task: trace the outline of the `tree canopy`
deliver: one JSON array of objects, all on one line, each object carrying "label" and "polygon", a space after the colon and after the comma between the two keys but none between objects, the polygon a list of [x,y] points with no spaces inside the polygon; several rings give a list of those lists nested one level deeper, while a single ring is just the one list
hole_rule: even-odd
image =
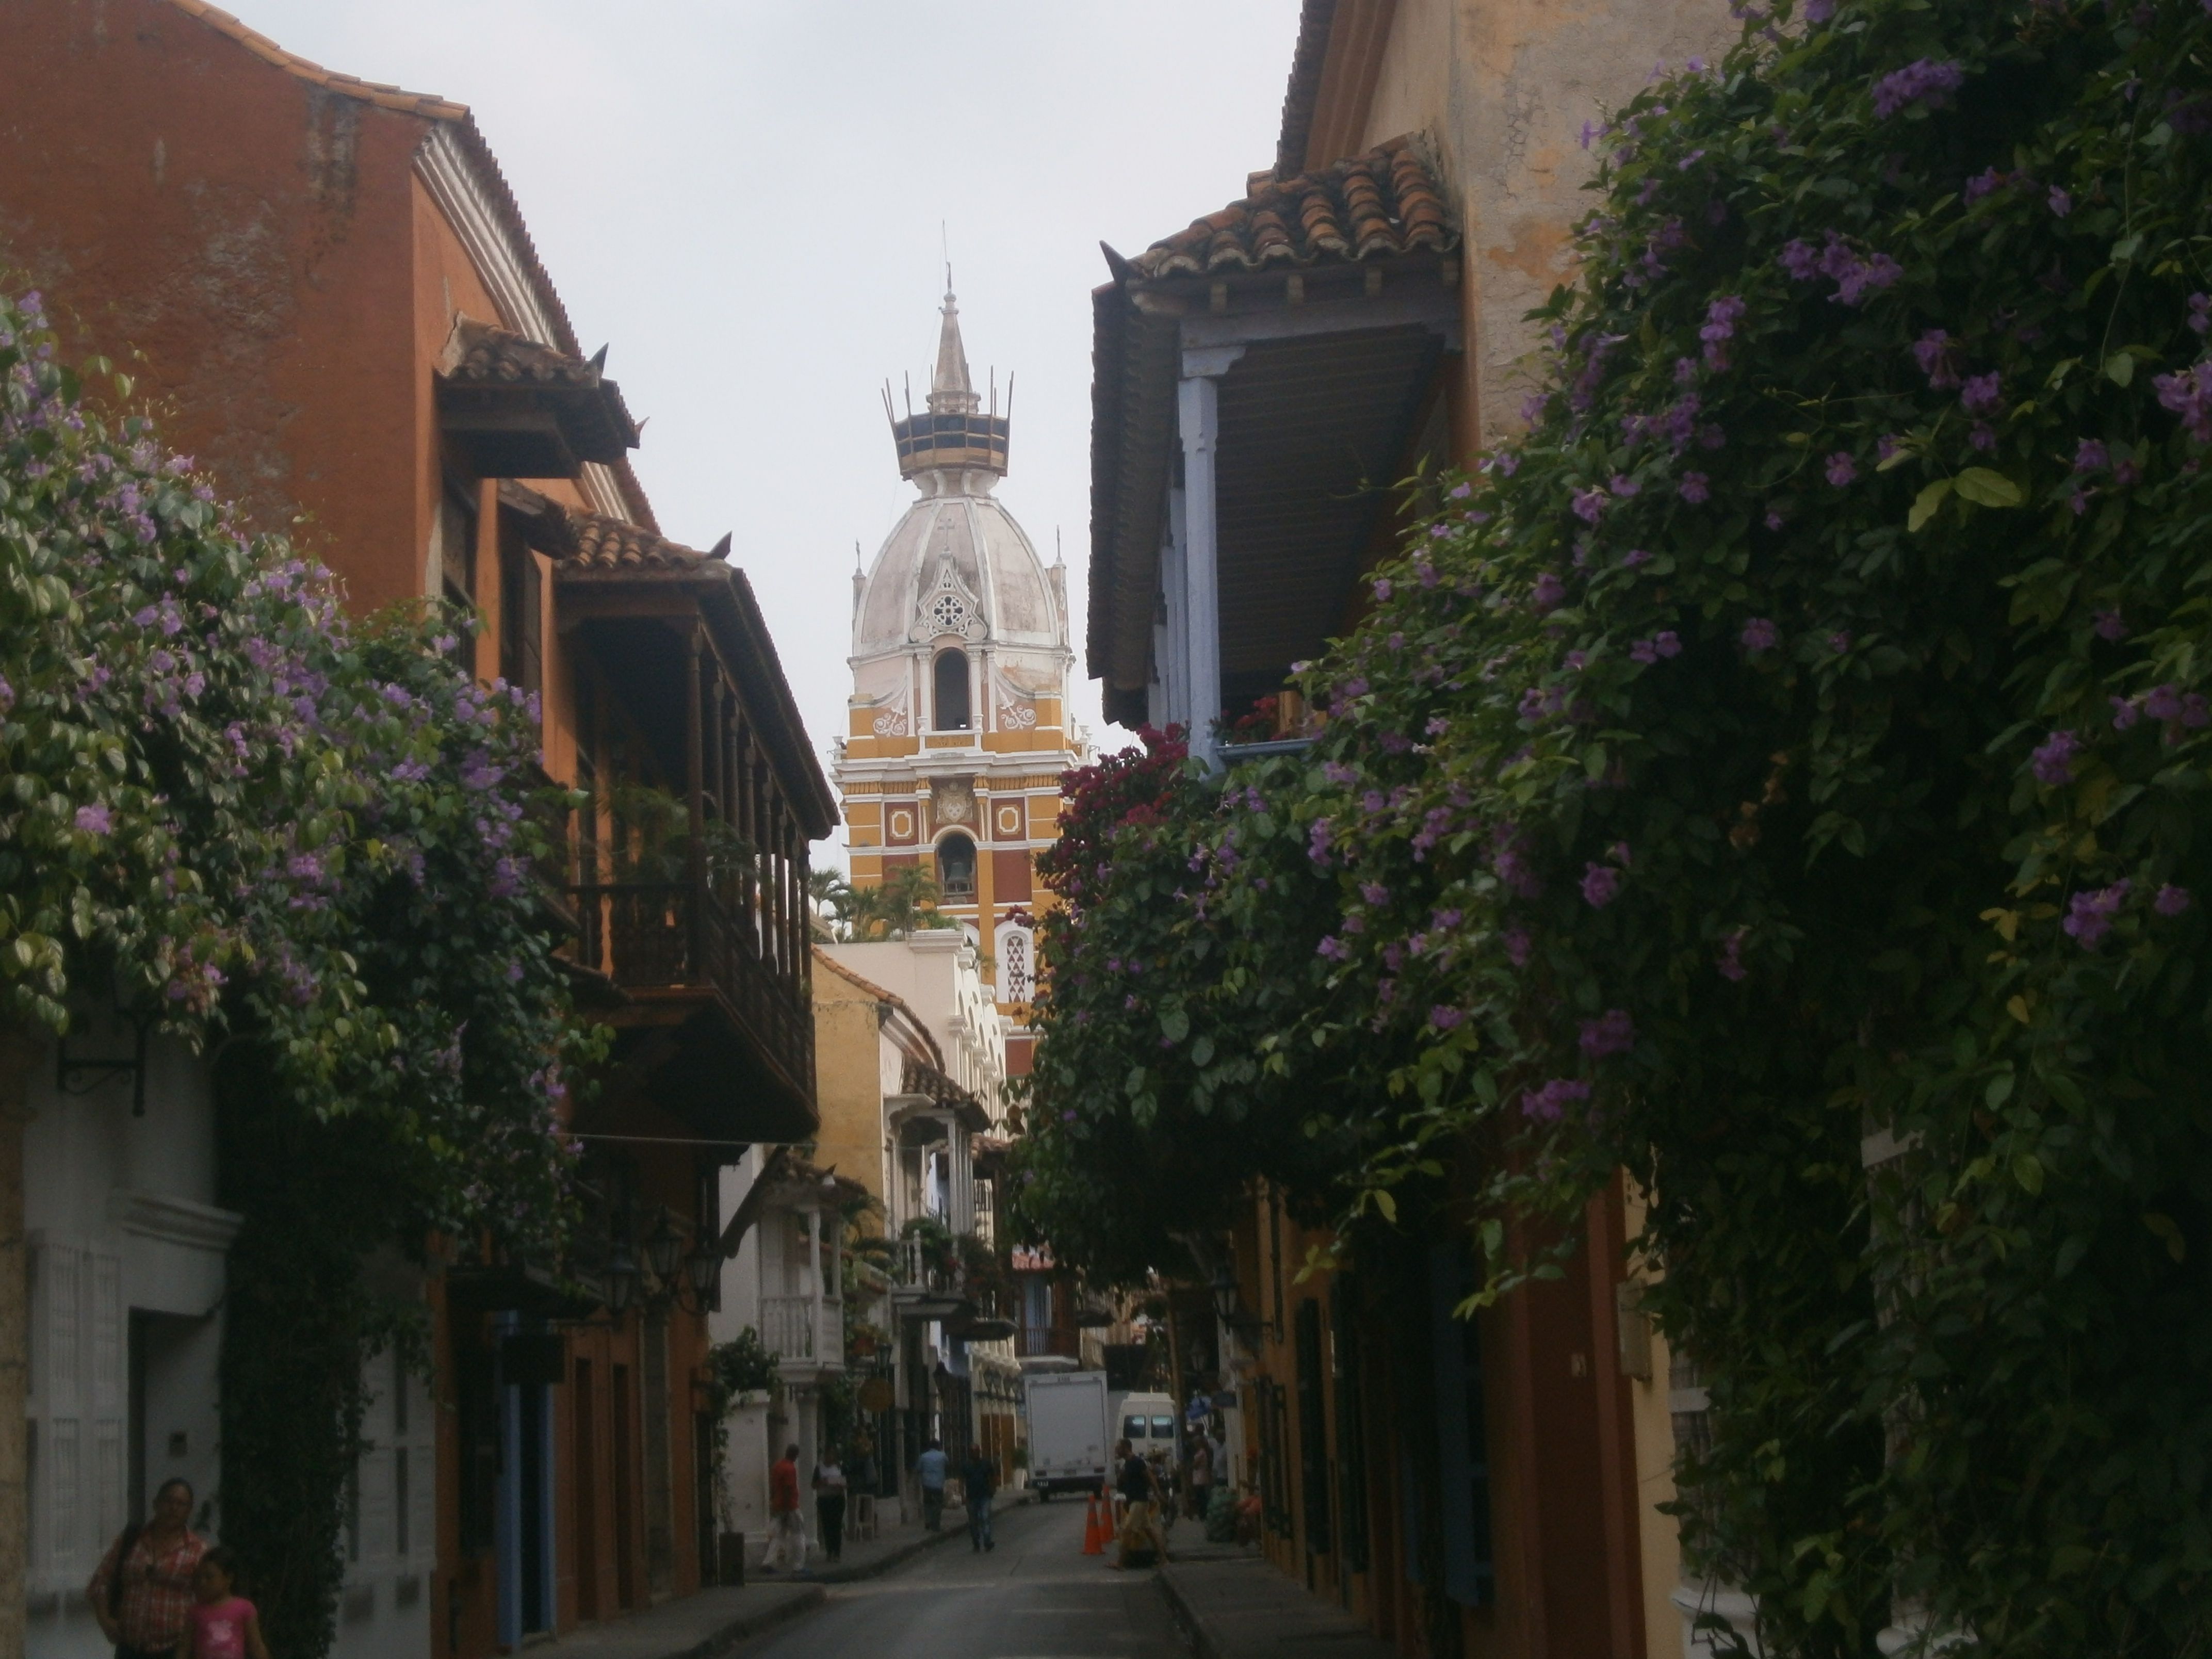
[{"label": "tree canopy", "polygon": [[[2185,1652],[2212,1634],[2212,1066],[2203,961],[2212,706],[2207,705],[2212,243],[2205,230],[2212,111],[2212,15],[2199,0],[1808,0],[1747,15],[1735,50],[1656,82],[1584,137],[1601,155],[1577,282],[1552,298],[1524,434],[1425,494],[1432,509],[1399,558],[1372,574],[1372,613],[1304,680],[1328,724],[1308,755],[1166,781],[1148,803],[1099,802],[1079,891],[1043,934],[1049,988],[1025,1154],[1029,1224],[1059,1239],[1096,1226],[1066,1176],[1201,1168],[1190,1210],[1138,1226],[1218,1226],[1218,1194],[1264,1175],[1366,1226],[1447,1195],[1479,1243],[1488,1300],[1551,1271],[1564,1225],[1623,1168],[1649,1193],[1650,1307],[1710,1385],[1713,1442],[1680,1470],[1692,1556],[1756,1593],[1769,1652],[1859,1655],[1908,1600],[1985,1653]],[[1109,1272],[1145,1241],[1124,1229],[1097,1245]]]}]

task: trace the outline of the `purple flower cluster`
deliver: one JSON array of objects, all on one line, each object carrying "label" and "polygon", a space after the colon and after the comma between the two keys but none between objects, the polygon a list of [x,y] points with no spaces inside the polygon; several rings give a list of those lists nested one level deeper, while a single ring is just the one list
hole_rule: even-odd
[{"label": "purple flower cluster", "polygon": [[2212,360],[2205,360],[2184,371],[2156,377],[2154,383],[2160,405],[2180,417],[2190,435],[2200,442],[2212,442]]},{"label": "purple flower cluster", "polygon": [[2069,902],[2068,912],[2062,922],[2062,930],[2078,942],[2084,950],[2096,950],[2110,930],[2131,888],[2131,882],[2124,878],[2105,888],[2076,892]]},{"label": "purple flower cluster", "polygon": [[1741,643],[1747,653],[1755,655],[1774,648],[1778,645],[1780,638],[1779,631],[1775,623],[1765,617],[1754,617],[1747,622],[1740,636]]},{"label": "purple flower cluster", "polygon": [[1923,58],[1878,80],[1872,89],[1875,115],[1887,120],[1914,105],[1938,107],[1964,84],[1964,70],[1955,62],[1940,62]]},{"label": "purple flower cluster", "polygon": [[1535,1090],[1525,1092],[1521,1103],[1523,1116],[1533,1121],[1558,1122],[1564,1115],[1569,1104],[1588,1101],[1590,1094],[1590,1085],[1579,1079],[1553,1079]]},{"label": "purple flower cluster", "polygon": [[2075,732],[2069,730],[2058,730],[2051,732],[2045,741],[2034,750],[2031,757],[2031,769],[2037,781],[2044,785],[2055,787],[2071,782],[2075,775],[2075,761],[2083,746]]},{"label": "purple flower cluster", "polygon": [[1579,1041],[1580,1052],[1595,1060],[1630,1051],[1635,1044],[1635,1029],[1632,1016],[1626,1010],[1611,1009],[1595,1019],[1581,1021]]},{"label": "purple flower cluster", "polygon": [[1653,636],[1634,641],[1630,647],[1629,655],[1632,661],[1646,665],[1679,655],[1682,648],[1677,634],[1673,630],[1662,630]]},{"label": "purple flower cluster", "polygon": [[1893,285],[1903,276],[1903,266],[1886,253],[1862,254],[1837,232],[1828,232],[1825,247],[1817,250],[1802,240],[1793,240],[1782,249],[1778,260],[1792,279],[1803,282],[1825,275],[1837,284],[1836,291],[1831,297],[1834,302],[1853,307],[1863,305],[1869,295]]},{"label": "purple flower cluster", "polygon": [[1955,362],[1955,343],[1943,329],[1932,329],[1925,331],[1911,349],[1917,363],[1926,377],[1931,389],[1941,390],[1958,387],[1960,381]]},{"label": "purple flower cluster", "polygon": [[1702,504],[1711,497],[1710,479],[1704,472],[1692,471],[1685,473],[1679,485],[1679,494],[1685,502],[1693,505]]},{"label": "purple flower cluster", "polygon": [[1735,337],[1736,326],[1747,313],[1746,302],[1739,296],[1726,295],[1712,300],[1708,307],[1706,320],[1699,331],[1705,362],[1714,371],[1725,370],[1729,365],[1728,342]]},{"label": "purple flower cluster", "polygon": [[1603,908],[1617,899],[1622,885],[1622,872],[1611,866],[1590,862],[1586,864],[1586,872],[1580,884],[1582,895],[1585,902],[1594,908]]},{"label": "purple flower cluster", "polygon": [[1716,969],[1724,978],[1732,982],[1739,982],[1746,977],[1747,970],[1740,959],[1747,931],[1739,927],[1724,936],[1716,959]]}]

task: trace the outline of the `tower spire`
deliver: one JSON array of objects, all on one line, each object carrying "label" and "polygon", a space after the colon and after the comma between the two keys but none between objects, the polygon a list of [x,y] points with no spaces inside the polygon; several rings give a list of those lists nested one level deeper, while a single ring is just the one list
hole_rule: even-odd
[{"label": "tower spire", "polygon": [[932,414],[969,414],[976,411],[980,402],[971,382],[960,330],[956,298],[951,284],[951,271],[947,264],[947,288],[943,306],[939,345],[927,405]]}]

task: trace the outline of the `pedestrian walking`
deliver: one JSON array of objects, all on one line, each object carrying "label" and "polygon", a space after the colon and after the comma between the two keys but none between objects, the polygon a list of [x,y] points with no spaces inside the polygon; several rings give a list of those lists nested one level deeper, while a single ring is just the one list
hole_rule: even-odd
[{"label": "pedestrian walking", "polygon": [[1189,1484],[1191,1492],[1191,1513],[1201,1521],[1208,1512],[1214,1480],[1212,1455],[1207,1441],[1201,1437],[1194,1448],[1190,1460]]},{"label": "pedestrian walking", "polygon": [[117,1659],[180,1659],[195,1604],[194,1577],[210,1546],[189,1526],[196,1493],[188,1481],[172,1478],[157,1489],[149,1519],[131,1524],[112,1544],[87,1587],[88,1598],[107,1641],[113,1644]]},{"label": "pedestrian walking", "polygon": [[1131,1442],[1125,1439],[1116,1443],[1115,1453],[1118,1467],[1115,1489],[1126,1505],[1120,1533],[1116,1566],[1151,1565],[1164,1553],[1164,1540],[1156,1515],[1160,1492],[1157,1475],[1147,1459],[1133,1451]]},{"label": "pedestrian walking", "polygon": [[189,1659],[270,1659],[254,1603],[237,1594],[235,1556],[229,1549],[218,1546],[205,1551],[193,1578],[196,1600],[191,1613],[191,1642]]},{"label": "pedestrian walking", "polygon": [[992,1527],[992,1506],[997,1473],[980,1445],[971,1444],[962,1475],[972,1553],[984,1553],[995,1549]]},{"label": "pedestrian walking", "polygon": [[770,1538],[763,1564],[763,1571],[771,1573],[781,1567],[795,1573],[805,1570],[806,1541],[796,1462],[800,1449],[796,1443],[787,1444],[783,1457],[772,1466],[769,1474]]},{"label": "pedestrian walking", "polygon": [[933,1438],[927,1441],[916,1462],[916,1472],[921,1492],[923,1523],[927,1532],[940,1532],[949,1461],[939,1441]]},{"label": "pedestrian walking", "polygon": [[819,1539],[827,1560],[832,1564],[840,1560],[848,1489],[848,1478],[833,1453],[825,1456],[814,1471],[812,1485],[815,1494]]}]

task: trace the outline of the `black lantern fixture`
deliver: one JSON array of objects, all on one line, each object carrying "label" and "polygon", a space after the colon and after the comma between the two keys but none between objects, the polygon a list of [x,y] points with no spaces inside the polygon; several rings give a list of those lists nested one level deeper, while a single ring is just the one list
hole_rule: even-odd
[{"label": "black lantern fixture", "polygon": [[647,1260],[654,1276],[664,1287],[674,1288],[684,1254],[684,1240],[664,1210],[657,1226],[646,1245]]},{"label": "black lantern fixture", "polygon": [[692,1291],[702,1308],[709,1304],[718,1284],[722,1258],[720,1250],[703,1237],[684,1258],[684,1268]]},{"label": "black lantern fixture", "polygon": [[1209,1287],[1216,1312],[1222,1323],[1233,1326],[1237,1313],[1238,1296],[1237,1281],[1233,1273],[1225,1262],[1217,1267],[1209,1282]]},{"label": "black lantern fixture", "polygon": [[601,1275],[603,1292],[608,1308],[618,1319],[638,1297],[642,1277],[635,1257],[627,1242],[617,1237],[613,1242]]}]

